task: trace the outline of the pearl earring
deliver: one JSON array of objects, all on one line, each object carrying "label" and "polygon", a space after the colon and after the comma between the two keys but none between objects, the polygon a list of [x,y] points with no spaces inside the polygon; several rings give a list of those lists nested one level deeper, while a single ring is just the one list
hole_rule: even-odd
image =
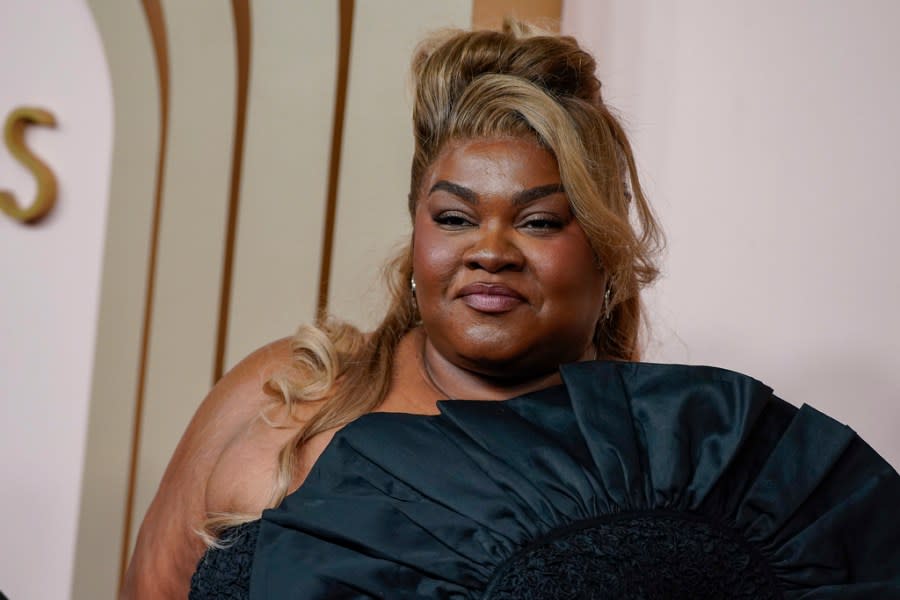
[{"label": "pearl earring", "polygon": [[603,311],[605,320],[609,320],[611,315],[610,310],[610,289],[608,286],[604,295]]}]

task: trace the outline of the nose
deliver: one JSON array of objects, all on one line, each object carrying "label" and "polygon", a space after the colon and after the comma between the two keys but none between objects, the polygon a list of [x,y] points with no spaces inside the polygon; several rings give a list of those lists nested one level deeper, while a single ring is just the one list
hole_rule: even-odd
[{"label": "nose", "polygon": [[469,269],[478,270],[484,270],[492,273],[507,270],[521,270],[524,265],[524,256],[515,239],[515,232],[503,226],[492,226],[483,224],[475,233],[477,237],[473,241],[472,245],[466,250],[464,257],[464,263]]}]

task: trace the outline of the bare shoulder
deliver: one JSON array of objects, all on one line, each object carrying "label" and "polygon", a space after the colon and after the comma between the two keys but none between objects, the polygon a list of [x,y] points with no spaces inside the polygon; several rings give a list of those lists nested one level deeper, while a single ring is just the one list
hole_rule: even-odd
[{"label": "bare shoulder", "polygon": [[[254,352],[229,371],[213,388],[198,408],[175,451],[140,529],[134,554],[126,578],[123,596],[130,598],[186,596],[191,575],[205,547],[195,531],[206,518],[209,507],[209,493],[223,501],[221,490],[211,486],[225,456],[241,457],[242,469],[227,469],[232,476],[244,475],[251,480],[262,462],[274,461],[279,447],[288,439],[290,432],[284,429],[262,428],[257,426],[261,411],[278,399],[266,385],[271,378],[290,369],[293,363],[290,338],[284,338],[267,345]],[[273,434],[271,438],[248,437],[248,432]],[[261,483],[245,479],[242,484],[259,487]],[[227,497],[222,509],[229,510]],[[239,440],[248,440],[251,444],[242,444]]]},{"label": "bare shoulder", "polygon": [[275,402],[271,401],[260,406],[254,415],[250,415],[236,428],[221,450],[207,480],[205,500],[206,513],[230,513],[257,514],[270,506],[278,469],[278,459],[281,450],[296,434],[318,404],[297,406],[289,413],[287,407],[280,398]]}]

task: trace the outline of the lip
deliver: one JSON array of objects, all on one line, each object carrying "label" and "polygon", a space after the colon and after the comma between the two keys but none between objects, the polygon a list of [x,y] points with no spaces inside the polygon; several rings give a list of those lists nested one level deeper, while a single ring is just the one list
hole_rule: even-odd
[{"label": "lip", "polygon": [[477,311],[485,313],[503,313],[512,310],[525,302],[524,296],[515,290],[503,284],[475,283],[464,287],[459,291],[458,296],[466,305]]}]

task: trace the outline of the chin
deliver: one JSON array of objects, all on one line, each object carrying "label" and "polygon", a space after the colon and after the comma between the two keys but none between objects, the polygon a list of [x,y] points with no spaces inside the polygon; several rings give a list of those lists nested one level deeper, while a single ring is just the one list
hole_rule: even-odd
[{"label": "chin", "polygon": [[517,332],[499,327],[481,325],[473,327],[462,333],[461,339],[454,340],[455,352],[470,370],[486,375],[500,378],[542,375],[557,371],[560,364],[572,361],[562,354],[549,353],[545,351],[556,346],[553,342],[529,339]]}]

